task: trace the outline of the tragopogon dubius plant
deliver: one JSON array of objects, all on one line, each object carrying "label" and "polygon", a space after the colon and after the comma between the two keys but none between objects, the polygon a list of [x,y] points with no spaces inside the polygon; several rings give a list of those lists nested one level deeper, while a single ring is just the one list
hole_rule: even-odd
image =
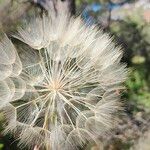
[{"label": "tragopogon dubius plant", "polygon": [[49,17],[37,18],[29,23],[27,27],[19,29],[17,37],[24,45],[19,51],[6,36],[0,43],[0,107],[4,114],[6,121],[5,132],[13,132],[20,140],[20,145],[28,145],[31,149],[36,145],[41,148],[51,150],[73,150],[83,146],[87,141],[95,141],[98,145],[99,143],[98,137],[108,132],[116,122],[116,113],[121,109],[119,101],[120,97],[116,91],[122,88],[122,84],[126,78],[127,70],[125,69],[125,65],[120,63],[122,52],[119,47],[116,47],[109,35],[105,34],[94,26],[86,26],[80,18],[70,18],[66,15],[58,15],[55,19],[53,16]]}]

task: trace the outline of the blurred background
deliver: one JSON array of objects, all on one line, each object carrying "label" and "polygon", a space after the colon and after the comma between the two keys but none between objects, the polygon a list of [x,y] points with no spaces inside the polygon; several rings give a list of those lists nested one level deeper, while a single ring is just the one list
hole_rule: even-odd
[{"label": "blurred background", "polygon": [[[65,9],[71,12],[72,15],[81,15],[86,24],[89,25],[97,24],[97,26],[105,32],[109,32],[116,42],[116,45],[122,45],[124,51],[124,55],[122,61],[123,62],[127,63],[129,70],[129,77],[125,84],[127,88],[122,94],[122,98],[125,104],[125,114],[120,118],[118,126],[113,130],[111,136],[100,137],[103,145],[103,150],[150,150],[150,81],[150,0],[0,0],[0,38],[5,32],[12,39],[11,35],[16,32],[17,28],[27,23],[24,21],[29,19],[29,20],[33,17],[41,15],[45,12],[53,9],[57,13],[61,13],[62,9]],[[20,150],[17,146],[17,140],[14,140],[11,135],[3,136],[2,131],[3,117],[0,112],[0,150]],[[87,142],[87,145],[81,150],[100,150],[94,144],[90,146]]]}]

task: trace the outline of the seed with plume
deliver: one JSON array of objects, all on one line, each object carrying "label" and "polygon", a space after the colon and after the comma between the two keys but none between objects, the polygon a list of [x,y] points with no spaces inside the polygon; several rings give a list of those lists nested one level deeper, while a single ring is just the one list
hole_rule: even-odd
[{"label": "seed with plume", "polygon": [[36,145],[41,148],[45,148],[53,150],[75,150],[83,146],[86,142],[93,141],[99,144],[98,138],[109,131],[117,121],[116,117],[116,113],[121,109],[119,99],[120,97],[116,91],[122,89],[122,84],[126,78],[127,71],[124,64],[120,64],[120,61],[122,54],[120,47],[116,47],[109,36],[100,31],[94,26],[86,26],[80,18],[70,18],[64,15],[58,15],[56,18],[50,17],[37,18],[33,21],[24,29],[19,29],[18,33],[15,37],[22,42],[22,48],[18,51],[9,39],[5,36],[4,40],[1,41],[0,46],[0,101],[1,105],[0,107],[6,118],[6,124],[5,133],[9,132],[13,132],[20,140],[19,144],[22,146],[28,146],[32,148]]}]

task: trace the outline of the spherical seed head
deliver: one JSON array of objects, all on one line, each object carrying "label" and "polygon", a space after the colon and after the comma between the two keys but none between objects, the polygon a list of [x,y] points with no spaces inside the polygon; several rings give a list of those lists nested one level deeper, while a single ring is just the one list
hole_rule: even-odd
[{"label": "spherical seed head", "polygon": [[[119,99],[118,91],[122,88],[122,84],[126,78],[127,70],[125,69],[125,65],[119,63],[122,55],[120,48],[115,46],[110,37],[100,31],[95,27],[90,27],[85,25],[80,18],[70,18],[65,15],[58,15],[54,20],[53,16],[49,17],[38,18],[34,21],[32,21],[26,29],[20,29],[17,38],[28,45],[23,46],[23,51],[18,55],[11,41],[7,38],[2,42],[0,52],[3,52],[3,62],[0,61],[0,65],[6,65],[7,70],[0,74],[3,77],[0,83],[0,101],[2,105],[1,110],[2,108],[7,121],[7,126],[5,132],[11,131],[15,133],[19,136],[21,145],[27,145],[31,148],[36,145],[45,148],[54,150],[65,149],[63,150],[77,149],[88,141],[95,141],[98,145],[98,137],[107,133],[112,128],[116,121],[116,112],[121,109]],[[10,73],[5,74],[6,71]]]}]

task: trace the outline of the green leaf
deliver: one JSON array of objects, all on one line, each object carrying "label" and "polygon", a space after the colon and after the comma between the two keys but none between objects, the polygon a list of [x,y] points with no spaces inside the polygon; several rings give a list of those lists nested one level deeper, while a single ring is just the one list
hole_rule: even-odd
[{"label": "green leaf", "polygon": [[0,150],[3,150],[4,145],[2,144],[0,144]]}]

